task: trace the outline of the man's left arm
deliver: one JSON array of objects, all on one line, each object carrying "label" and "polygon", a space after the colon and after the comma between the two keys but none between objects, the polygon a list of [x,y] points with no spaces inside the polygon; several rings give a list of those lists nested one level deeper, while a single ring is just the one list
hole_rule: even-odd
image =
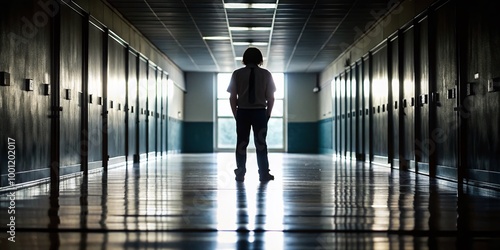
[{"label": "man's left arm", "polygon": [[237,95],[236,91],[231,91],[230,98],[229,97],[231,109],[234,117],[236,120],[237,108]]}]

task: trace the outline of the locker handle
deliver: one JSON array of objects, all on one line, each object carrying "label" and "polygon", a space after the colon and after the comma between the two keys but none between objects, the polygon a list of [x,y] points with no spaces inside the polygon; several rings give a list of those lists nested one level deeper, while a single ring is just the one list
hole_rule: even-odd
[{"label": "locker handle", "polygon": [[440,102],[440,98],[438,97],[440,97],[438,92],[435,92],[431,93],[431,98],[433,103],[438,103]]},{"label": "locker handle", "polygon": [[424,105],[427,104],[427,94],[422,95],[420,97],[420,101],[422,107]]}]

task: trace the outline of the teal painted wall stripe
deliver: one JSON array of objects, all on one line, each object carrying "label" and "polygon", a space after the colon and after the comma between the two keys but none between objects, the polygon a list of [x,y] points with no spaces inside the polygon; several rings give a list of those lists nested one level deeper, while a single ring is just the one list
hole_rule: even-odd
[{"label": "teal painted wall stripe", "polygon": [[185,153],[209,153],[214,152],[214,122],[184,122],[183,151]]},{"label": "teal painted wall stripe", "polygon": [[319,120],[318,124],[319,132],[318,130],[319,149],[319,153],[326,154],[332,154],[333,152],[333,121],[332,117],[327,119]]},{"label": "teal painted wall stripe", "polygon": [[176,118],[169,117],[168,132],[168,151],[171,152],[181,152],[182,150],[183,144],[182,146],[183,140],[183,121],[175,119]]},{"label": "teal painted wall stripe", "polygon": [[288,153],[318,153],[318,126],[317,122],[294,122],[292,123],[288,123]]}]

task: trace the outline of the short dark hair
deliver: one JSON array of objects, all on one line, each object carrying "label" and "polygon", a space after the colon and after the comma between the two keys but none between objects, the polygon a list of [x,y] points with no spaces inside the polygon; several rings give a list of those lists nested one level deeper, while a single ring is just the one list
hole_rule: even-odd
[{"label": "short dark hair", "polygon": [[244,52],[243,59],[243,64],[246,65],[251,64],[262,65],[263,61],[263,57],[261,51],[258,49],[254,47],[250,47]]}]

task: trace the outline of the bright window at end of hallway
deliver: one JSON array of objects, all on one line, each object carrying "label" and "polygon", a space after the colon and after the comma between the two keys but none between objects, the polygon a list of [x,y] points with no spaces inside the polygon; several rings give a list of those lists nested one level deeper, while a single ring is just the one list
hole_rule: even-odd
[{"label": "bright window at end of hallway", "polygon": [[[229,94],[227,90],[231,77],[231,73],[219,73],[217,79],[217,122],[216,127],[217,149],[222,150],[231,150],[235,148],[236,144],[236,124],[232,114],[231,108],[229,102]],[[275,93],[275,102],[271,118],[268,124],[268,131],[267,140],[268,148],[272,150],[284,150],[284,92],[284,73],[273,73],[273,77],[277,89]],[[249,149],[256,149],[253,140],[253,133],[251,133],[250,140]]]}]

